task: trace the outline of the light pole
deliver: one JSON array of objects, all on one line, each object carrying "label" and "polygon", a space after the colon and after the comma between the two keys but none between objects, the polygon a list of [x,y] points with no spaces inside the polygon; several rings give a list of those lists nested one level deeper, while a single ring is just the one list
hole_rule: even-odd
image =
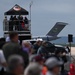
[{"label": "light pole", "polygon": [[33,2],[32,0],[29,6],[30,14],[30,31],[31,29],[31,9]]},{"label": "light pole", "polygon": [[30,9],[30,22],[31,20],[31,9],[33,2],[32,0],[29,7]]}]

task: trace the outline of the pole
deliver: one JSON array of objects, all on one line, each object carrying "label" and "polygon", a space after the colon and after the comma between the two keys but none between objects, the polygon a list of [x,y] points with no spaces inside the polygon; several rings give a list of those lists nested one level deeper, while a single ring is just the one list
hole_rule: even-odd
[{"label": "pole", "polygon": [[29,7],[30,9],[30,21],[31,19],[31,9],[33,2],[32,0]]},{"label": "pole", "polygon": [[30,22],[31,20],[31,4],[30,6]]},{"label": "pole", "polygon": [[31,7],[33,3],[33,2],[32,0],[29,7],[30,11],[30,32],[31,30]]}]

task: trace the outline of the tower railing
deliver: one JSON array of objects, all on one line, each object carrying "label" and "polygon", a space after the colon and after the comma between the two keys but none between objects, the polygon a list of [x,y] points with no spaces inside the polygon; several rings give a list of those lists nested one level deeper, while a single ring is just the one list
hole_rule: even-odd
[{"label": "tower railing", "polygon": [[24,32],[30,32],[31,31],[31,27],[30,20],[25,21],[23,20],[17,20],[11,21],[13,20],[6,20],[8,21],[3,21],[3,30],[4,32],[9,31],[20,31],[18,32],[24,31],[22,32],[26,31]]}]

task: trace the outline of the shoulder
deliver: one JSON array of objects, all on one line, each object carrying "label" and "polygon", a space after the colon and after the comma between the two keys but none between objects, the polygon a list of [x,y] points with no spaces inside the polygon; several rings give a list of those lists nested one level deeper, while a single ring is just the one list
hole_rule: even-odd
[{"label": "shoulder", "polygon": [[7,43],[3,45],[3,48],[11,44],[9,43]]}]

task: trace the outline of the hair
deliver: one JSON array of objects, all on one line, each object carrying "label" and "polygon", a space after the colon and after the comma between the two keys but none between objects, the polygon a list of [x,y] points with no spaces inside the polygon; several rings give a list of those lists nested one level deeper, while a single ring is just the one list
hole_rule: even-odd
[{"label": "hair", "polygon": [[39,75],[41,71],[41,68],[39,64],[37,63],[31,63],[31,65],[30,63],[24,72],[24,75]]},{"label": "hair", "polygon": [[15,69],[16,67],[17,69],[18,63],[24,63],[22,56],[18,55],[12,55],[8,58],[7,63],[8,61],[8,70],[11,71]]},{"label": "hair", "polygon": [[47,45],[47,41],[43,41],[42,43],[43,47],[46,43]]},{"label": "hair", "polygon": [[16,32],[10,32],[9,35],[10,39],[12,39],[17,35],[19,34]]}]

